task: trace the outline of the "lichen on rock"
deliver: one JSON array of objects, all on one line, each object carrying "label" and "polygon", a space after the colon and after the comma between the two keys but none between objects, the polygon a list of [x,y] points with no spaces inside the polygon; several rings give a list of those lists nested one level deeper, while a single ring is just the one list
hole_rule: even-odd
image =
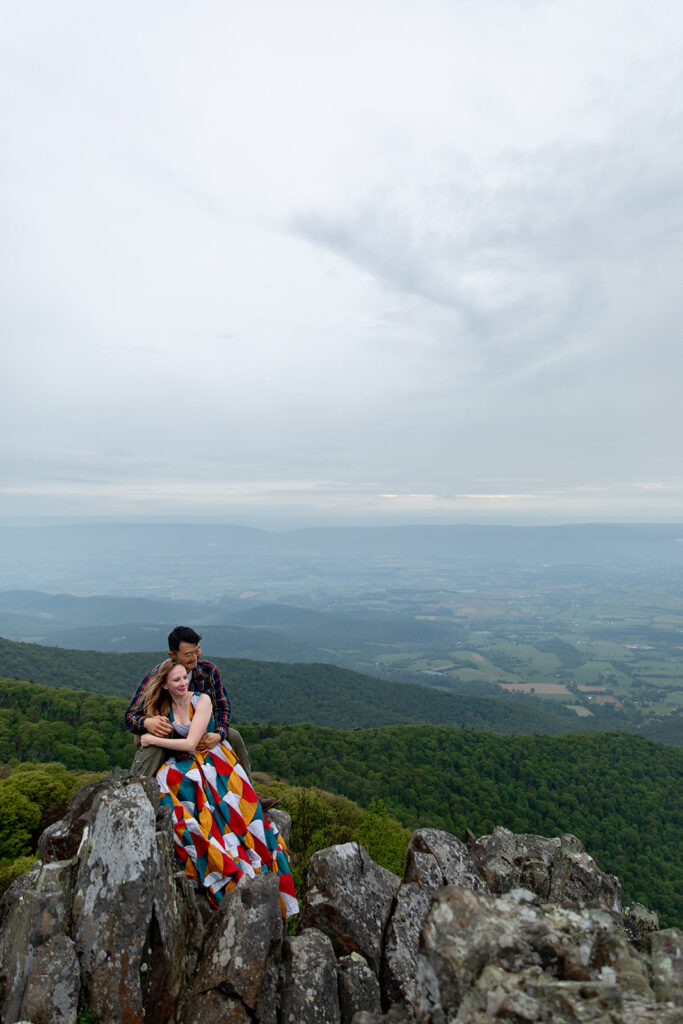
[{"label": "lichen on rock", "polygon": [[623,929],[619,880],[602,873],[574,836],[547,839],[499,829],[467,844],[442,831],[424,828],[413,834],[403,881],[375,863],[357,842],[319,850],[311,859],[296,935],[284,936],[276,877],[264,873],[241,881],[215,911],[174,865],[170,814],[160,809],[154,781],[119,772],[77,794],[64,819],[46,830],[40,844],[43,861],[13,883],[0,902],[0,1024],[74,1024],[86,1006],[103,1024],[388,1024],[492,1024],[496,1021],[603,1024],[679,1024],[683,1019],[683,935],[679,929],[658,930],[655,914],[639,906],[628,908]]}]

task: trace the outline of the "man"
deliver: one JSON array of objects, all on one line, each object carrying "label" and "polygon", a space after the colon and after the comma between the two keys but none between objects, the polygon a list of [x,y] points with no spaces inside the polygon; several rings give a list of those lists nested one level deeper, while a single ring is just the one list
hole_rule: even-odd
[{"label": "man", "polygon": [[[224,739],[230,744],[249,777],[251,776],[251,765],[246,746],[239,732],[229,726],[231,707],[218,670],[211,662],[201,660],[200,636],[192,627],[176,626],[168,636],[169,657],[183,666],[187,670],[190,690],[199,693],[207,693],[211,698],[216,731],[205,733],[198,745],[197,750],[210,750]],[[159,737],[168,736],[172,731],[172,722],[165,716],[145,717],[144,712],[135,706],[140,694],[158,666],[156,666],[140,683],[125,714],[125,724],[130,731],[137,735],[147,732]],[[271,798],[260,798],[264,812],[274,806],[277,801]],[[142,756],[143,761],[148,753],[151,759],[160,748],[148,747]],[[144,766],[138,765],[141,774],[145,774]]]}]

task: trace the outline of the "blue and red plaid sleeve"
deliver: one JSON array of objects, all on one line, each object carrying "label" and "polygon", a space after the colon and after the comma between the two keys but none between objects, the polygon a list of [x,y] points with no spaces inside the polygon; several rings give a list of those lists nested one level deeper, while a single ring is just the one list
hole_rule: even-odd
[{"label": "blue and red plaid sleeve", "polygon": [[138,686],[132,699],[124,715],[124,721],[127,729],[136,734],[141,734],[145,731],[142,724],[146,716],[141,708],[135,708],[135,705],[141,693],[157,667],[144,677]]},{"label": "blue and red plaid sleeve", "polygon": [[206,682],[206,689],[212,701],[215,727],[223,739],[227,739],[227,736],[231,713],[231,707],[230,702],[222,682],[220,674],[217,668],[209,663],[203,663],[210,669]]}]

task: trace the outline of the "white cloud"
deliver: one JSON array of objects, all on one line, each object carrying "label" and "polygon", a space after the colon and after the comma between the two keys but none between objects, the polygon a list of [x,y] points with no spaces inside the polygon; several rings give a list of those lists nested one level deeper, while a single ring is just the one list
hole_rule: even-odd
[{"label": "white cloud", "polygon": [[[180,502],[197,514],[249,510],[263,502],[317,515],[434,514],[488,514],[490,502],[515,514],[682,514],[678,477],[682,227],[681,12],[675,4],[559,2],[399,3],[294,4],[180,3],[54,4],[30,1],[0,14],[1,111],[7,158],[0,173],[0,314],[4,339],[2,413],[6,509],[110,511],[112,505],[143,514],[172,499],[164,488],[180,465],[196,489]],[[663,486],[644,492],[636,482],[650,479]]]}]

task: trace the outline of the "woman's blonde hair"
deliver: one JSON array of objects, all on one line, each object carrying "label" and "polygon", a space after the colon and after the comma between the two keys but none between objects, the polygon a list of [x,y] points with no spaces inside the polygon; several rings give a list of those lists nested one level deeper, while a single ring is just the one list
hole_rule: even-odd
[{"label": "woman's blonde hair", "polygon": [[167,691],[163,687],[170,672],[173,668],[177,667],[179,663],[169,657],[158,666],[146,684],[137,701],[135,707],[143,710],[145,717],[154,717],[160,715],[167,716],[171,707],[171,701]]}]

